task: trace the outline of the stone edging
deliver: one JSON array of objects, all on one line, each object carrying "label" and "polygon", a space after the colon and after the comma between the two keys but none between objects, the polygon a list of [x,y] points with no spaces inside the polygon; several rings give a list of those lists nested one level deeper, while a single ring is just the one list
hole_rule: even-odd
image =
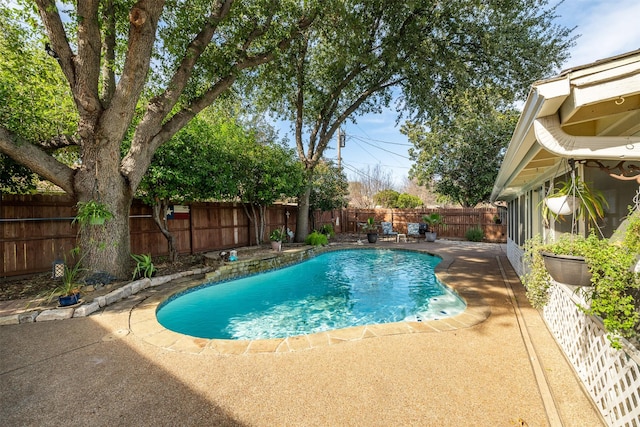
[{"label": "stone edging", "polygon": [[85,317],[97,311],[102,308],[135,294],[145,289],[158,286],[168,282],[186,277],[205,274],[211,271],[211,267],[199,268],[201,269],[190,270],[169,275],[150,278],[145,278],[134,281],[113,290],[105,295],[96,297],[89,303],[84,303],[71,307],[62,307],[40,310],[33,310],[26,312],[0,317],[0,325],[19,324],[55,320],[61,320],[76,317]]}]

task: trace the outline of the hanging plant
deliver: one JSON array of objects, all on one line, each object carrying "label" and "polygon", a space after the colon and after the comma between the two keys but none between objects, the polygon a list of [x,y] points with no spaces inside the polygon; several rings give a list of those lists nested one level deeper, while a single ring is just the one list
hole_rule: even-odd
[{"label": "hanging plant", "polygon": [[608,204],[602,192],[594,188],[592,188],[585,182],[579,178],[572,179],[558,182],[556,187],[550,192],[544,200],[542,206],[542,214],[547,222],[550,218],[559,219],[563,219],[565,215],[575,214],[575,219],[580,219],[597,226],[597,220],[603,218]]},{"label": "hanging plant", "polygon": [[640,274],[635,269],[640,251],[640,214],[629,215],[628,225],[620,242],[607,239],[599,239],[593,232],[586,238],[579,236],[566,236],[553,243],[544,244],[539,235],[525,242],[526,254],[524,258],[529,272],[523,276],[522,280],[527,290],[527,296],[534,307],[541,308],[548,302],[548,292],[552,282],[544,258],[544,253],[561,254],[571,254],[572,258],[582,257],[590,273],[590,286],[578,288],[585,298],[587,306],[577,306],[587,314],[598,316],[602,319],[607,336],[615,348],[620,348],[619,337],[631,338],[637,336],[637,329],[640,316],[637,306],[637,298],[640,287]]},{"label": "hanging plant", "polygon": [[78,212],[72,223],[79,222],[82,227],[89,225],[103,225],[106,220],[113,218],[113,214],[108,209],[106,205],[100,202],[91,200],[86,202],[78,202],[77,205]]}]

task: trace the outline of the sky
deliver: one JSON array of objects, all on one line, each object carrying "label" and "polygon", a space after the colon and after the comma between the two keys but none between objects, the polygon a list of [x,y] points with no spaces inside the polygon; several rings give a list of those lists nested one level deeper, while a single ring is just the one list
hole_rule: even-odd
[{"label": "sky", "polygon": [[[591,63],[597,60],[640,49],[640,26],[638,22],[640,15],[640,1],[636,0],[567,0],[558,8],[558,23],[570,28],[577,27],[572,34],[580,35],[571,51],[571,56],[561,68],[566,69]],[[356,124],[348,122],[341,126],[346,135],[346,145],[341,151],[342,165],[350,181],[358,179],[358,171],[380,165],[383,171],[391,173],[397,190],[401,191],[404,180],[407,176],[412,163],[409,159],[408,150],[411,145],[406,136],[400,133],[401,122],[396,125],[396,112],[386,111],[381,114],[372,114],[359,117]],[[337,160],[337,150],[334,142],[325,153],[326,158]]]}]

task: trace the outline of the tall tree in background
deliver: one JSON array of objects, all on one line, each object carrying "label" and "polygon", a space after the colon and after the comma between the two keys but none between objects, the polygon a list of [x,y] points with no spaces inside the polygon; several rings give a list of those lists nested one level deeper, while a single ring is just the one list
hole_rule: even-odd
[{"label": "tall tree in background", "polygon": [[573,42],[569,30],[553,25],[554,8],[548,8],[548,1],[508,0],[497,2],[479,2],[471,0],[393,2],[372,0],[328,0],[323,3],[322,15],[307,30],[304,37],[297,39],[285,55],[265,69],[261,87],[267,105],[293,124],[297,151],[307,170],[308,185],[298,199],[299,206],[295,241],[302,242],[307,234],[312,173],[337,129],[344,121],[365,113],[377,112],[390,105],[394,95],[399,95],[398,109],[410,116],[433,118],[455,114],[457,95],[471,88],[490,87],[503,98],[509,100],[524,92],[532,82],[551,73],[567,58],[567,49]]},{"label": "tall tree in background", "polygon": [[502,161],[503,154],[517,123],[519,112],[511,108],[496,106],[501,101],[494,98],[482,98],[474,96],[459,98],[457,111],[453,116],[444,118],[436,117],[421,124],[407,123],[401,130],[415,147],[409,150],[410,158],[415,162],[410,171],[409,176],[417,179],[419,184],[432,188],[437,193],[453,200],[465,207],[473,207],[482,202],[488,201],[495,180]]},{"label": "tall tree in background", "polygon": [[264,144],[258,144],[254,142],[250,144],[235,145],[233,154],[234,182],[237,191],[236,196],[242,202],[246,215],[254,226],[255,239],[258,244],[263,242],[265,234],[267,207],[279,200],[294,199],[303,186],[304,178],[304,171],[302,165],[296,157],[295,150],[275,142]]},{"label": "tall tree in background", "polygon": [[[313,21],[314,13],[301,7],[314,7],[314,1],[278,0],[192,0],[188,2],[93,0],[62,2],[51,0],[34,0],[40,19],[26,15],[23,24],[35,22],[34,33],[46,33],[48,51],[61,70],[70,90],[78,119],[73,129],[60,129],[56,136],[33,133],[7,122],[0,123],[0,151],[83,202],[93,199],[104,203],[115,216],[103,227],[80,235],[80,244],[86,265],[93,271],[102,270],[119,277],[127,277],[130,251],[128,214],[133,197],[156,151],[201,111],[213,103],[249,70],[272,60]],[[80,160],[75,168],[58,161],[44,149],[53,140],[78,147]],[[122,157],[121,144],[130,139],[130,146]],[[20,10],[23,16],[31,11]],[[135,120],[138,111],[142,119]]]},{"label": "tall tree in background", "polygon": [[[349,193],[349,185],[346,177],[340,168],[331,161],[324,160],[319,162],[314,171],[311,193],[310,194],[310,212],[312,213],[317,210],[325,212],[346,207],[348,203],[347,197]],[[312,227],[315,229],[316,225],[312,223]]]},{"label": "tall tree in background", "polygon": [[212,200],[229,199],[236,195],[233,166],[235,158],[224,148],[228,141],[239,141],[246,143],[246,137],[243,129],[234,122],[232,118],[227,119],[218,117],[214,120],[198,116],[191,121],[165,144],[158,148],[150,165],[138,188],[137,195],[153,209],[153,219],[168,243],[170,261],[174,263],[178,255],[175,237],[168,228],[166,216],[170,203],[177,203]]}]

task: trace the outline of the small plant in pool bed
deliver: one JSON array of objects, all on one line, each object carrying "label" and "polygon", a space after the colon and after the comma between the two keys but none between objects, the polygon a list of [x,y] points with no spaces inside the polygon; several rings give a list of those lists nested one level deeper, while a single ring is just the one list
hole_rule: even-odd
[{"label": "small plant in pool bed", "polygon": [[305,243],[309,245],[318,246],[323,246],[328,244],[328,239],[326,235],[319,232],[317,231],[313,231],[315,232],[310,233],[305,240]]},{"label": "small plant in pool bed", "polygon": [[482,241],[484,237],[484,233],[482,229],[478,227],[475,227],[468,229],[465,234],[465,236],[468,241],[476,242],[480,242]]},{"label": "small plant in pool bed", "polygon": [[65,261],[61,284],[52,290],[47,299],[50,302],[57,297],[60,306],[68,306],[76,304],[79,302],[81,294],[80,293],[82,286],[78,281],[80,274],[84,270],[81,266],[81,258],[74,265],[70,265]]},{"label": "small plant in pool bed", "polygon": [[131,256],[136,263],[136,266],[133,273],[133,279],[143,278],[141,277],[149,278],[154,275],[156,270],[154,265],[150,254],[131,254]]}]

